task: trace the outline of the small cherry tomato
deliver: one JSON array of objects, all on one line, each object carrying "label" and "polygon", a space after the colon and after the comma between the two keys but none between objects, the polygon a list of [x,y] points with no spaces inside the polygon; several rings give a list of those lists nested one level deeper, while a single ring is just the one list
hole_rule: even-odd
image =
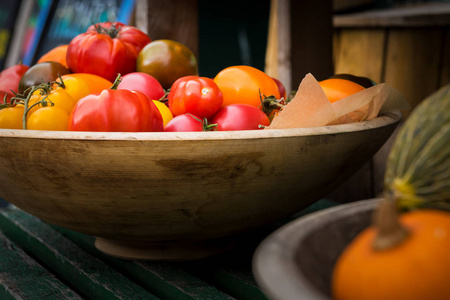
[{"label": "small cherry tomato", "polygon": [[219,72],[214,79],[215,82],[223,94],[223,102],[222,107],[232,104],[248,104],[258,108],[261,104],[260,94],[267,96],[274,96],[277,100],[281,97],[276,82],[267,74],[255,68],[248,66],[231,66]]},{"label": "small cherry tomato", "polygon": [[169,93],[168,100],[169,107],[175,117],[176,116],[187,113],[190,113],[201,118],[209,118],[219,110],[222,104],[223,100],[222,92],[220,90],[213,80],[205,77],[191,76],[185,76],[175,81]]},{"label": "small cherry tomato", "polygon": [[63,131],[67,130],[69,116],[65,110],[59,107],[55,106],[48,106],[39,109],[30,115],[27,119],[27,129],[32,130],[42,130]]},{"label": "small cherry tomato", "polygon": [[266,126],[270,125],[270,121],[266,114],[259,109],[251,105],[245,104],[232,104],[222,108],[215,114],[211,120],[211,124],[217,124],[217,130],[220,131],[247,130],[251,130],[264,129],[259,125]]},{"label": "small cherry tomato", "polygon": [[364,87],[352,81],[344,79],[336,78],[331,78],[319,82],[319,83],[323,90],[325,94],[331,103],[335,102],[341,99],[361,91],[365,89]]},{"label": "small cherry tomato", "polygon": [[181,43],[170,40],[163,39],[153,41],[146,45],[140,52],[137,58],[136,65],[137,72],[143,72],[151,75],[157,79],[167,91],[177,79],[185,76],[198,75],[198,65],[197,60],[191,50]]},{"label": "small cherry tomato", "polygon": [[164,90],[160,83],[152,76],[146,73],[140,72],[133,72],[123,76],[121,81],[119,84],[117,89],[124,89],[137,91],[141,92],[146,95],[152,100],[158,100],[162,98],[165,94]]},{"label": "small cherry tomato", "polygon": [[215,126],[214,124],[210,125],[207,122],[206,118],[202,119],[199,117],[189,113],[184,113],[186,114],[179,115],[173,118],[167,125],[165,129],[166,132],[179,132],[202,131],[209,131],[213,130]]},{"label": "small cherry tomato", "polygon": [[16,106],[11,106],[5,107],[0,109],[0,128],[9,129],[23,129],[23,125],[22,120],[24,113],[24,106],[22,105],[14,105]]}]

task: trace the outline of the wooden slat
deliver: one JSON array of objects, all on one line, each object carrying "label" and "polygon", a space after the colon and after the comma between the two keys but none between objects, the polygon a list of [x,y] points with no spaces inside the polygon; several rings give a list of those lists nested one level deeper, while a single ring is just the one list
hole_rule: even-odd
[{"label": "wooden slat", "polygon": [[[386,57],[386,62],[385,81],[401,92],[410,103],[413,108],[427,96],[437,89],[439,85],[439,73],[442,54],[441,55],[443,30],[435,28],[418,28],[416,29],[390,29],[389,34]],[[410,112],[405,112],[406,117]]]},{"label": "wooden slat", "polygon": [[442,52],[443,54],[440,73],[440,86],[443,86],[450,83],[450,27],[445,27],[447,28],[444,28],[445,33],[444,34],[444,39]]},{"label": "wooden slat", "polygon": [[108,266],[84,251],[75,244],[38,219],[17,209],[5,209],[0,212],[0,226],[7,236],[45,264],[45,266],[73,285],[77,292],[91,299],[158,299],[148,292]]},{"label": "wooden slat", "polygon": [[4,236],[0,230],[0,299],[45,299],[51,297],[55,299],[83,299],[74,291],[68,287],[52,274],[30,257],[21,249],[17,247],[14,243]]},{"label": "wooden slat", "polygon": [[385,30],[381,29],[340,29],[337,36],[338,40],[334,43],[340,48],[335,49],[335,73],[347,73],[355,75],[367,77],[377,82],[381,82],[383,69],[384,57],[385,35]]},{"label": "wooden slat", "polygon": [[57,226],[52,226],[58,231],[85,250],[121,272],[134,281],[160,298],[171,299],[232,299],[232,298],[210,285],[185,271],[181,268],[172,263],[162,262],[149,262],[129,261],[115,258],[102,253],[94,247],[94,238],[90,236],[65,229]]}]

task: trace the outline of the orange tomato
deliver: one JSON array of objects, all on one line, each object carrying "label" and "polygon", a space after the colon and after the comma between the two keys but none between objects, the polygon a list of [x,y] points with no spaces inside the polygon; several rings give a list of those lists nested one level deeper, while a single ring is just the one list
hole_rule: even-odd
[{"label": "orange tomato", "polygon": [[66,76],[67,77],[71,76],[72,77],[76,77],[84,80],[89,88],[91,94],[95,94],[100,93],[105,89],[109,89],[113,86],[112,82],[98,75],[87,73],[73,73]]},{"label": "orange tomato", "polygon": [[319,82],[320,85],[325,93],[325,94],[331,103],[335,102],[341,99],[361,91],[365,89],[364,87],[352,81],[344,79],[336,78],[331,78]]},{"label": "orange tomato", "polygon": [[66,61],[66,56],[68,45],[61,45],[52,49],[40,57],[37,63],[46,62],[51,61],[60,63],[67,68],[68,68]]},{"label": "orange tomato", "polygon": [[233,66],[226,68],[218,73],[214,79],[215,83],[217,84],[223,95],[223,102],[222,107],[232,104],[248,104],[257,107],[261,107],[261,101],[260,94],[267,96],[273,96],[279,99],[280,95],[276,82],[267,74],[253,67],[240,65],[242,66]]},{"label": "orange tomato", "polygon": [[[73,73],[61,76],[64,83],[66,92],[72,96],[76,101],[90,94],[98,94],[105,89],[110,88],[113,84],[106,79],[97,75],[84,73]],[[61,82],[61,80],[57,78],[56,82]],[[57,88],[62,88],[61,86]]]}]

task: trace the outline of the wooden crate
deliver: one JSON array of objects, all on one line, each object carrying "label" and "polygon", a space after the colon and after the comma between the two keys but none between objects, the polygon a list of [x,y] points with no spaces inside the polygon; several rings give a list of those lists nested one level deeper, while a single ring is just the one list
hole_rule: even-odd
[{"label": "wooden crate", "polygon": [[[429,3],[420,5],[344,15],[334,16],[333,61],[336,73],[349,73],[370,78],[377,82],[385,82],[397,89],[407,98],[413,108],[426,97],[444,85],[450,83],[450,3]],[[383,189],[383,179],[387,157],[395,134],[368,164],[339,189],[334,192],[330,197],[342,202],[346,202],[374,197],[380,194]],[[411,111],[405,111],[404,114],[405,120]]]}]

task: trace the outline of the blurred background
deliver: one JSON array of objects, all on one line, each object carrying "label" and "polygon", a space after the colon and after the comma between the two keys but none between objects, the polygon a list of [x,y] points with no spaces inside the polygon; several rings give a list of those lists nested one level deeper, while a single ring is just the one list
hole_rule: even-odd
[{"label": "blurred background", "polygon": [[[288,90],[296,90],[306,73],[312,73],[319,81],[338,73],[348,73],[369,78],[379,83],[384,81],[397,89],[407,98],[413,108],[424,98],[440,87],[450,82],[450,0],[421,1],[417,0],[325,0],[305,1],[283,0],[237,0],[217,1],[195,0],[0,0],[0,70],[20,62],[31,66],[45,53],[56,46],[69,43],[74,36],[85,31],[93,23],[110,20],[117,21],[136,26],[148,34],[152,40],[171,39],[183,43],[197,55],[200,76],[213,77],[221,70],[232,65],[251,65],[282,81]],[[343,202],[372,198],[381,193],[385,162],[390,147],[389,141],[371,161],[368,165],[329,197]],[[409,112],[404,111],[405,119]]]}]

